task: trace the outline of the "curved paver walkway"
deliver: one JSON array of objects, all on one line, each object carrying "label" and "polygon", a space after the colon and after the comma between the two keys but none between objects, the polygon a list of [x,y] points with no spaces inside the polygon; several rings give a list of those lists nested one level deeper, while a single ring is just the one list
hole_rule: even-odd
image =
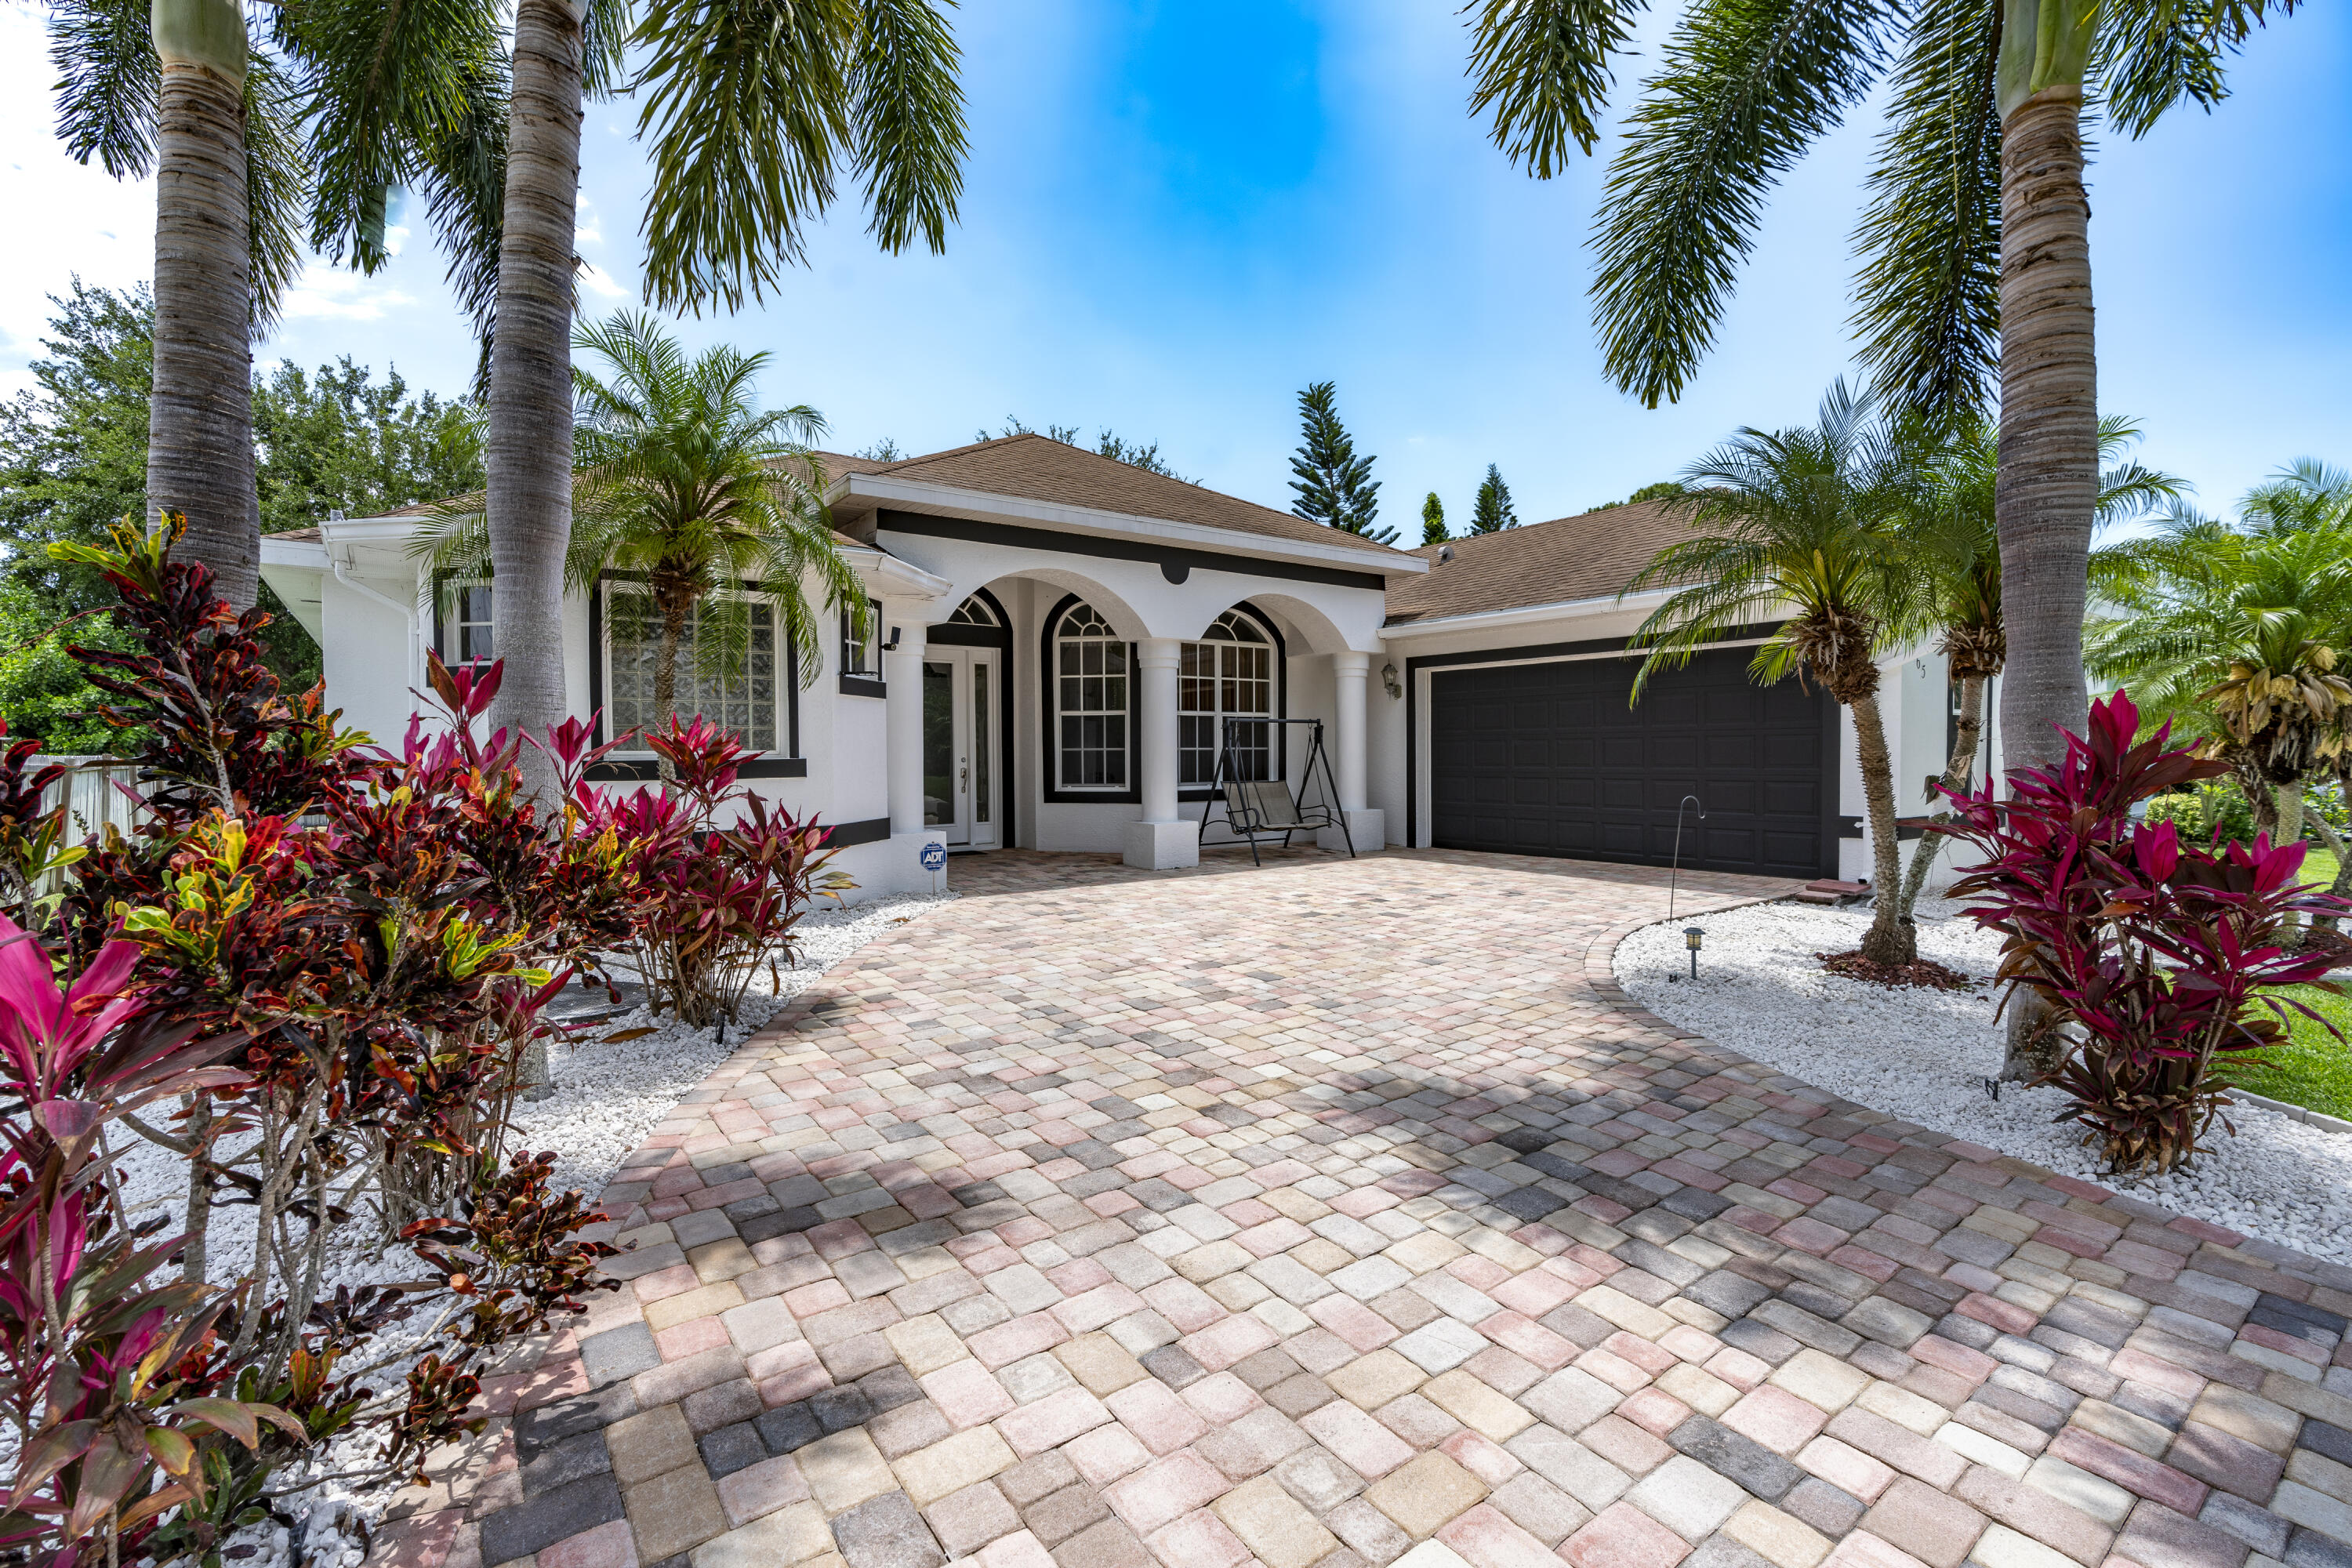
[{"label": "curved paver walkway", "polygon": [[[1615,935],[1664,911],[1663,877],[1637,869],[1420,853],[1145,878],[1089,859],[1012,855],[957,869],[956,906],[863,952],[691,1094],[604,1196],[634,1249],[582,1326],[491,1388],[502,1417],[387,1530],[385,1556],[421,1568],[920,1568],[974,1555],[988,1568],[1675,1568],[2240,1567],[2352,1563],[2352,1274],[1879,1116],[1671,1029],[1625,1003],[1606,975]],[[1777,889],[1739,878],[1685,877],[1685,904],[1712,908]]]}]

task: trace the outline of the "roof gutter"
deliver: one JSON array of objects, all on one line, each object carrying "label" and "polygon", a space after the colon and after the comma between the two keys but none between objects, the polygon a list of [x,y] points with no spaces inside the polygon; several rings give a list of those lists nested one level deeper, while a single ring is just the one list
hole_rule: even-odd
[{"label": "roof gutter", "polygon": [[1399,640],[1426,636],[1510,626],[1567,616],[1599,615],[1620,609],[1653,610],[1665,601],[1671,590],[1653,590],[1622,596],[1614,595],[1465,614],[1383,626],[1380,635],[1386,640]]},{"label": "roof gutter", "polygon": [[1314,543],[1230,529],[985,492],[880,475],[844,474],[827,489],[827,505],[837,509],[849,500],[866,501],[878,507],[894,501],[950,516],[992,515],[1086,533],[1151,541],[1246,558],[1253,556],[1297,560],[1390,575],[1421,574],[1430,569],[1426,560],[1408,552]]}]

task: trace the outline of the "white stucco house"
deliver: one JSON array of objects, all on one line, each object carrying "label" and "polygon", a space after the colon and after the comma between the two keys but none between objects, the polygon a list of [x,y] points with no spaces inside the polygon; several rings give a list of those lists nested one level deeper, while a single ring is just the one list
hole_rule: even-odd
[{"label": "white stucco house", "polygon": [[[1251,721],[1320,720],[1330,782],[1357,848],[1405,844],[1664,864],[1686,794],[1706,811],[1681,817],[1683,865],[1804,878],[1866,872],[1851,731],[1824,695],[1746,679],[1753,637],[1736,638],[1656,681],[1633,707],[1624,638],[1655,601],[1619,592],[1677,527],[1652,506],[1622,507],[1406,552],[1036,436],[1017,436],[892,462],[825,454],[826,501],[876,613],[870,638],[840,630],[815,648],[782,646],[757,596],[742,666],[718,681],[681,675],[680,709],[720,720],[762,752],[747,781],[780,806],[828,823],[865,894],[933,888],[925,848],[1111,851],[1141,867],[1196,862],[1226,734],[1244,774],[1301,781],[1316,726]],[[410,547],[422,507],[265,538],[262,574],[321,646],[328,696],[351,722],[389,740],[407,724],[429,647],[452,661],[491,655],[490,584],[436,582]],[[567,606],[564,655],[572,710],[613,733],[650,722],[650,651],[612,606],[640,586],[616,575]],[[1918,810],[1948,747],[1948,686],[1939,658],[1892,661],[1885,698],[1904,810]],[[620,751],[601,776],[651,779],[652,757]],[[1220,809],[1206,843],[1230,841]]]}]

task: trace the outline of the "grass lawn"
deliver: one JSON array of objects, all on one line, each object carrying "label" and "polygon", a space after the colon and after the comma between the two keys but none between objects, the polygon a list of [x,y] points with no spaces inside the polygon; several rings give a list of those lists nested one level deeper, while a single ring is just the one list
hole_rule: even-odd
[{"label": "grass lawn", "polygon": [[[2340,1118],[2352,1119],[2352,995],[2336,995],[2310,987],[2292,987],[2288,994],[2325,1015],[2347,1039],[2338,1039],[2316,1021],[2298,1016],[2291,1018],[2291,1042],[2268,1053],[2272,1064],[2265,1068],[2235,1069],[2226,1073],[2232,1083],[2251,1092]],[[2307,856],[2302,879],[2326,887],[2332,883],[2337,868],[2334,856],[2315,847]],[[2338,972],[2340,978],[2352,982],[2352,972]]]}]

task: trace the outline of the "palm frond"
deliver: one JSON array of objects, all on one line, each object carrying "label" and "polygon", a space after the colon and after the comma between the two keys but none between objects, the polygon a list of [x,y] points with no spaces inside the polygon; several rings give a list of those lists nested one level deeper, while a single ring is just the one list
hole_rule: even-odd
[{"label": "palm frond", "polygon": [[51,0],[47,22],[49,59],[58,75],[58,128],[69,155],[83,164],[94,160],[117,179],[145,177],[152,168],[162,68],[152,42],[151,0]]},{"label": "palm frond", "polygon": [[267,56],[250,58],[245,87],[246,121],[244,142],[247,163],[252,323],[257,337],[275,325],[287,290],[299,275],[307,255],[303,236],[303,216],[313,174],[299,127],[301,110],[297,85]]},{"label": "palm frond", "polygon": [[415,187],[425,203],[427,215],[447,259],[446,278],[460,306],[472,317],[476,338],[487,346],[494,330],[499,250],[503,233],[504,195],[509,110],[510,75],[508,58],[495,51],[465,93],[466,113],[420,145]]},{"label": "palm frond", "polygon": [[1610,58],[1623,47],[1644,0],[1475,0],[1476,16],[1469,70],[1474,85],[1470,106],[1473,119],[1493,112],[1492,140],[1509,160],[1539,179],[1549,180],[1567,167],[1571,142],[1589,156],[1598,141],[1598,126],[1612,80]]},{"label": "palm frond", "polygon": [[1870,89],[1883,61],[1881,34],[1893,17],[1888,0],[1698,0],[1667,46],[1664,68],[1648,82],[1611,173],[1594,240],[1600,261],[1592,289],[1608,376],[1648,406],[1675,399],[1710,345],[1773,183]]},{"label": "palm frond", "polygon": [[646,55],[632,86],[645,96],[637,133],[653,143],[651,192],[642,223],[647,251],[646,297],[663,308],[697,310],[712,300],[731,312],[774,283],[782,268],[804,258],[803,229],[835,196],[835,166],[853,143],[848,58],[863,21],[856,0],[814,0],[785,6],[700,0],[651,0],[633,37]]},{"label": "palm frond", "polygon": [[2002,9],[1996,0],[1926,0],[1892,77],[1893,100],[1869,180],[1870,200],[1853,239],[1862,260],[1853,326],[1860,340],[1859,357],[1889,403],[1945,427],[1983,412],[1999,353],[2000,166],[2000,132],[1994,92]]},{"label": "palm frond", "polygon": [[388,6],[380,0],[306,0],[302,5],[276,8],[276,34],[281,47],[302,71],[316,179],[310,243],[335,260],[372,273],[388,261],[383,232],[388,192],[416,181],[426,166],[425,150],[438,145],[476,116],[467,95],[498,77],[500,48],[495,9],[481,0],[407,0]]},{"label": "palm frond", "polygon": [[956,216],[967,142],[961,89],[958,78],[959,51],[945,15],[929,0],[866,0],[849,74],[856,133],[856,165],[869,212],[869,231],[887,253],[897,254],[919,237],[932,252],[944,250],[947,228]]}]

